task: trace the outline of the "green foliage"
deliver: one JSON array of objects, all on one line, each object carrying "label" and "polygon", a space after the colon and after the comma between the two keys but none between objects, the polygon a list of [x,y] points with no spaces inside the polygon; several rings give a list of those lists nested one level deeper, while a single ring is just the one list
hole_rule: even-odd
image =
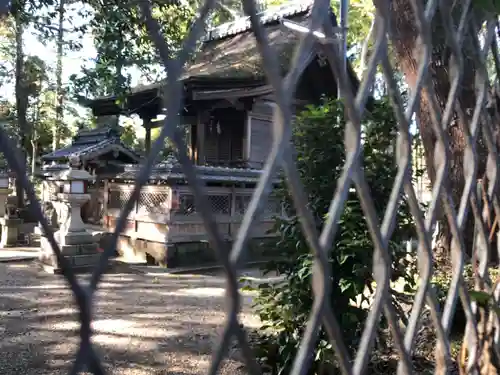
[{"label": "green foliage", "polygon": [[500,12],[500,1],[498,0],[475,0],[473,4],[475,8],[479,9],[485,12],[490,13],[489,15],[495,14],[499,14]]},{"label": "green foliage", "polygon": [[[139,69],[141,73],[152,81],[156,81],[162,78],[162,71],[155,68],[158,63],[157,54],[148,35],[141,17],[136,7],[123,6],[120,1],[115,0],[104,2],[89,0],[85,2],[92,10],[89,14],[89,27],[94,38],[94,42],[97,52],[95,63],[90,67],[82,67],[82,74],[71,76],[73,96],[95,97],[109,95],[117,95],[121,101],[130,90],[131,76],[128,69],[132,67]],[[167,5],[161,2],[153,1],[153,16],[159,23],[168,46],[174,58],[179,48],[195,14],[195,9],[190,4],[180,5]]]},{"label": "green foliage", "polygon": [[[369,0],[353,0],[349,2],[348,15],[348,27],[347,40],[349,45],[360,44],[364,42],[366,37],[369,33],[371,22],[375,13],[375,8],[373,2]],[[332,0],[331,3],[332,8],[337,15],[340,15],[340,0]]]},{"label": "green foliage", "polygon": [[[136,130],[132,122],[125,122],[122,127],[121,137],[120,137],[122,142],[126,145],[130,147],[135,148],[136,147],[138,142],[136,134]],[[144,145],[140,145],[142,146],[142,150],[144,150]]]},{"label": "green foliage", "polygon": [[[435,293],[439,303],[444,304],[447,295],[450,288],[452,277],[452,272],[446,271],[440,271],[434,274],[432,279],[431,284],[434,289]],[[472,265],[469,264],[464,267],[463,275],[465,284],[468,290],[472,291],[474,288],[474,277]],[[498,281],[500,281],[500,274],[498,269],[494,268],[489,268],[488,273],[489,277],[493,284]]]},{"label": "green foliage", "polygon": [[[31,0],[38,3],[38,11],[30,15],[30,23],[33,27],[39,40],[42,44],[47,45],[52,42],[58,43],[62,41],[63,53],[81,50],[83,46],[81,42],[82,38],[88,30],[88,26],[86,19],[88,16],[88,9],[85,5],[85,1],[65,0],[51,1],[53,0]],[[62,40],[58,42],[59,26],[60,16],[65,26],[62,29]]]},{"label": "green foliage", "polygon": [[[38,154],[49,151],[52,143],[52,128],[55,116],[54,104],[56,100],[55,94],[50,75],[51,71],[50,67],[45,60],[37,56],[25,55],[22,62],[22,75],[19,87],[23,98],[27,103],[26,120],[29,130],[30,145],[27,154],[31,156],[32,149],[35,148]],[[5,60],[0,72],[0,84],[8,85],[14,83],[15,73],[15,38],[12,19],[8,17],[0,30],[2,41],[0,48],[0,56]],[[13,101],[4,100],[0,101],[0,119],[4,128],[8,131],[12,138],[18,142],[21,134],[18,123],[18,111]],[[59,132],[62,138],[68,137],[71,130],[64,126]]]},{"label": "green foliage", "polygon": [[[476,289],[474,271],[471,264],[467,264],[464,268],[463,275],[465,286],[468,291],[471,301],[475,301],[479,307],[488,308],[498,314],[500,313],[500,310],[497,305],[492,294],[482,291]],[[443,307],[446,301],[451,285],[453,274],[450,269],[439,269],[433,276],[431,282],[431,286],[437,298],[439,305]],[[462,303],[458,301],[453,314],[450,330],[452,334],[458,334],[462,338],[467,321]],[[498,269],[493,267],[488,269],[488,274],[494,292],[496,286],[500,281],[500,273]]]},{"label": "green foliage", "polygon": [[[165,159],[171,154],[175,151],[175,147],[171,139],[167,138],[164,142],[165,146],[161,152],[160,153],[160,159]],[[151,140],[152,144],[156,141],[159,136],[161,131],[160,127],[156,128],[153,128],[151,132]]]},{"label": "green foliage", "polygon": [[500,318],[500,307],[498,306],[498,302],[496,298],[494,293],[494,289],[490,292],[480,291],[474,290],[470,290],[469,293],[470,299],[475,302],[479,307],[491,310],[495,312],[497,318]]},{"label": "green foliage", "polygon": [[[311,281],[313,270],[313,257],[299,225],[290,195],[283,182],[275,194],[283,198],[287,218],[276,217],[274,228],[280,235],[275,246],[280,249],[283,260],[270,262],[265,267],[266,272],[277,271],[285,277],[285,282],[277,284],[260,284],[257,289],[259,293],[255,301],[255,308],[264,325],[261,331],[263,335],[257,349],[262,361],[273,368],[272,374],[284,374],[288,373],[311,311],[313,300]],[[343,333],[343,338],[351,349],[357,344],[367,311],[353,302],[373,283],[372,272],[373,243],[371,239],[358,196],[352,189],[348,195],[344,211],[339,222],[339,228],[330,252],[331,280],[332,291],[329,297]],[[298,116],[293,135],[294,143],[297,153],[297,167],[309,197],[309,208],[315,217],[317,229],[321,230],[346,157],[344,149],[344,120],[342,107],[335,101],[326,100],[322,106],[308,108]],[[396,137],[396,123],[388,103],[380,101],[364,119],[364,170],[378,216],[381,220],[388,202],[396,172],[394,145]],[[406,247],[403,243],[413,235],[413,222],[406,202],[402,201],[397,214],[397,224],[389,244],[392,251],[393,279],[404,276],[408,290],[414,289],[413,266],[406,258]],[[325,333],[321,332],[317,342],[312,373],[321,367],[333,363],[332,350]],[[367,302],[366,294],[362,299]]]}]

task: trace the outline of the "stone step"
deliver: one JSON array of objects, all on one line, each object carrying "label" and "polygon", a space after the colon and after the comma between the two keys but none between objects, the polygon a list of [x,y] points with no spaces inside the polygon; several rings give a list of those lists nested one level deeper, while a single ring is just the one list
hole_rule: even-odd
[{"label": "stone step", "polygon": [[41,244],[41,236],[37,234],[31,233],[29,234],[28,235],[28,242],[30,246],[35,246],[39,247]]},{"label": "stone step", "polygon": [[98,263],[100,258],[100,254],[93,254],[89,255],[82,255],[66,257],[70,262],[71,262],[72,266],[78,267],[87,266],[94,266]]},{"label": "stone step", "polygon": [[40,234],[34,233],[20,233],[18,237],[18,243],[21,244],[28,246],[40,246],[40,241],[41,237]]},{"label": "stone step", "polygon": [[[89,255],[98,254],[98,250],[99,246],[97,243],[88,243],[86,244],[64,245],[60,246],[61,252],[66,256],[72,256]],[[50,243],[46,237],[42,237],[40,243],[42,249],[48,252],[52,250]]]},{"label": "stone step", "polygon": [[17,241],[17,245],[22,246],[28,246],[29,244],[29,239],[28,235],[27,235],[23,233],[19,233],[18,236]]},{"label": "stone step", "polygon": [[[65,259],[70,263],[71,267],[75,272],[82,271],[92,271],[94,267],[99,263],[100,254],[93,254],[90,255],[65,256]],[[61,271],[58,265],[56,255],[50,255],[52,256],[39,259],[42,266],[47,272],[54,273],[60,273]]]}]

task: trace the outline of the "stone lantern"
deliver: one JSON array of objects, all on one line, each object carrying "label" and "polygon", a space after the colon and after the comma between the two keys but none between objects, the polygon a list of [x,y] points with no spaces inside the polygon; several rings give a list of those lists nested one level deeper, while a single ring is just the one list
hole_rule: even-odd
[{"label": "stone lantern", "polygon": [[9,182],[9,178],[8,174],[1,170],[0,175],[0,217],[4,217],[6,214],[6,209],[7,199],[8,195],[13,191],[10,188]]},{"label": "stone lantern", "polygon": [[61,219],[61,226],[56,235],[61,245],[70,245],[74,243],[80,243],[81,239],[87,236],[91,236],[86,230],[81,217],[81,206],[89,200],[90,196],[87,192],[88,181],[93,178],[87,171],[76,169],[72,167],[61,173],[58,178],[62,183],[62,192],[57,195],[59,201],[63,204],[64,210],[63,216]]},{"label": "stone lantern", "polygon": [[10,187],[9,181],[10,181],[8,173],[3,170],[0,173],[0,223],[1,227],[0,248],[17,246],[19,234],[19,228],[22,220],[16,217],[11,217],[8,207],[8,196],[13,191]]},{"label": "stone lantern", "polygon": [[[63,255],[69,260],[74,269],[83,268],[90,268],[94,266],[99,259],[98,246],[91,233],[87,231],[81,217],[81,206],[91,198],[87,191],[88,182],[94,178],[85,170],[78,168],[78,161],[72,160],[69,169],[65,170],[58,175],[57,179],[61,184],[61,192],[57,194],[57,199],[62,206],[59,230],[53,235],[60,246]],[[41,244],[42,248],[42,253],[41,260],[43,265],[51,267],[48,271],[57,272],[59,268],[51,247],[46,238],[42,238]]]}]

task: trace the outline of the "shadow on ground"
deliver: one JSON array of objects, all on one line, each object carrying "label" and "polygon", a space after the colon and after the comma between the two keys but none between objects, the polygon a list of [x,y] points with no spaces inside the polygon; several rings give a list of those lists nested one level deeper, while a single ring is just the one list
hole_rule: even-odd
[{"label": "shadow on ground", "polygon": [[[94,308],[93,341],[108,373],[128,375],[157,374],[184,375],[206,373],[209,367],[212,353],[217,346],[219,334],[225,319],[224,280],[217,276],[196,276],[190,275],[166,276],[157,278],[136,274],[113,273],[104,276],[97,293]],[[2,374],[66,374],[74,361],[79,342],[78,331],[79,327],[78,312],[70,290],[62,276],[43,273],[32,264],[0,264],[0,364]],[[219,373],[234,375],[243,373],[238,352],[234,343]],[[257,325],[257,321],[248,313],[251,296],[245,299],[241,322],[250,327]],[[88,277],[82,275],[81,279],[84,283]]]}]

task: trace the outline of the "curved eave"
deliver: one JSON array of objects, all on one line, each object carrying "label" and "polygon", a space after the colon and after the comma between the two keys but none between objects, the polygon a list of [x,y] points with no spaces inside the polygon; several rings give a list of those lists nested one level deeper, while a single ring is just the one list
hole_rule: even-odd
[{"label": "curved eave", "polygon": [[48,162],[56,161],[57,162],[66,161],[75,156],[81,158],[79,159],[85,162],[90,160],[97,159],[101,156],[116,151],[124,155],[132,162],[126,164],[137,164],[141,162],[142,156],[125,146],[120,141],[119,143],[113,142],[103,142],[103,144],[89,145],[89,147],[83,148],[75,152],[69,152],[66,154],[58,156],[57,155],[49,154],[42,156],[42,160]]},{"label": "curved eave", "polygon": [[[200,175],[199,179],[206,182],[229,183],[247,183],[254,184],[258,183],[259,179],[258,177],[223,176]],[[162,181],[167,182],[171,181],[182,182],[187,184],[187,180],[185,175],[181,173],[164,173],[150,176],[149,181]],[[137,176],[133,175],[118,175],[110,178],[114,181],[132,182],[136,180]]]},{"label": "curved eave", "polygon": [[116,102],[120,99],[116,96],[110,96],[93,99],[82,99],[79,103],[83,106],[91,109],[94,116],[129,115],[156,108],[161,104],[161,89],[159,85],[155,83],[154,87],[149,87],[139,91],[133,92],[127,96],[126,105],[120,105]]},{"label": "curved eave", "polygon": [[[94,116],[128,115],[154,111],[158,113],[162,102],[162,83],[155,83],[150,85],[135,87],[127,97],[126,102],[123,106],[117,104],[118,97],[114,95],[107,96],[95,99],[89,99],[83,98],[78,102],[83,106],[92,110]],[[266,79],[242,78],[225,78],[203,77],[183,77],[184,90],[186,93],[209,87],[213,90],[227,90],[240,87],[258,87],[266,84]],[[185,96],[190,99],[190,94]]]},{"label": "curved eave", "polygon": [[[222,167],[196,166],[199,178],[206,182],[229,183],[248,183],[253,184],[258,183],[262,174],[262,170],[258,169],[234,168]],[[186,183],[186,177],[179,165],[166,165],[158,164],[153,170],[149,178],[150,181],[174,181]],[[139,170],[138,166],[124,166],[124,171],[109,178],[115,181],[130,182],[136,180]],[[278,183],[277,178],[273,183]]]},{"label": "curved eave", "polygon": [[133,163],[138,164],[141,162],[141,156],[134,151],[128,148],[129,147],[125,147],[120,143],[113,143],[108,145],[103,147],[104,148],[94,150],[87,153],[82,157],[82,160],[86,161],[94,159],[97,159],[101,156],[115,151],[124,155],[128,157]]}]

